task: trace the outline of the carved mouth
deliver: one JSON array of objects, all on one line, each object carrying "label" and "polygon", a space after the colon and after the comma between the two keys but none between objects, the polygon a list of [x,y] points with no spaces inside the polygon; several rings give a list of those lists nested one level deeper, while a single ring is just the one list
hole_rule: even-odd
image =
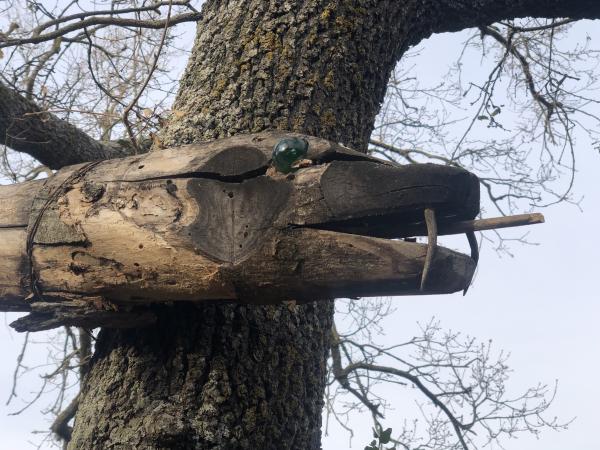
[{"label": "carved mouth", "polygon": [[[346,291],[384,295],[403,295],[445,293],[468,289],[478,258],[475,239],[468,239],[472,246],[471,257],[436,245],[438,230],[443,232],[457,222],[474,219],[479,211],[479,183],[475,176],[464,170],[452,167],[434,165],[396,166],[370,161],[336,161],[330,163],[320,177],[320,192],[328,213],[316,214],[303,222],[292,226],[296,228],[297,240],[321,242],[320,247],[302,249],[307,258],[332,261],[339,274],[339,292]],[[429,236],[427,245],[398,239],[415,236]],[[346,270],[343,264],[357,266],[352,270]]]},{"label": "carved mouth", "polygon": [[416,166],[393,166],[368,162],[347,162],[337,161],[332,163],[322,177],[321,186],[325,201],[332,214],[330,220],[319,224],[314,224],[315,228],[383,238],[398,238],[428,235],[424,213],[426,209],[434,209],[436,216],[436,221],[439,227],[458,221],[475,219],[479,211],[479,183],[477,178],[469,172],[454,167],[425,164]]},{"label": "carved mouth", "polygon": [[[406,258],[405,265],[411,258],[410,269],[404,272],[413,272],[413,283],[412,289],[403,288],[403,294],[436,293],[445,293],[468,289],[479,258],[477,241],[472,233],[467,233],[468,241],[471,247],[470,257],[461,253],[439,246],[437,240],[441,224],[442,232],[456,223],[456,216],[443,216],[443,223],[437,223],[434,209],[423,209],[422,214],[428,219],[416,220],[415,216],[401,213],[352,219],[308,227],[317,230],[334,234],[339,242],[345,234],[347,239],[378,247],[384,253],[393,253]],[[416,236],[428,236],[427,244],[417,243]]]}]

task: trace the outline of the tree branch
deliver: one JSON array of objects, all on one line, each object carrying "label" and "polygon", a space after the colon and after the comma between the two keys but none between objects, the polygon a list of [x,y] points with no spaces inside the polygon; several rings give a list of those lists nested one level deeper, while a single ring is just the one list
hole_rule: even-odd
[{"label": "tree branch", "polygon": [[143,20],[110,16],[92,17],[69,24],[63,27],[47,33],[24,38],[4,39],[0,38],[0,48],[9,47],[26,44],[36,44],[53,40],[61,37],[69,33],[98,25],[111,25],[123,27],[132,27],[141,28],[160,29],[164,28],[166,24],[173,26],[185,22],[197,21],[201,19],[201,13],[197,12],[191,12],[174,16],[167,20]]},{"label": "tree branch", "polygon": [[31,101],[0,83],[0,143],[5,145],[17,151],[29,154],[51,169],[58,169],[64,166],[90,161],[117,158],[130,155],[132,148],[115,143],[101,143],[69,123],[48,112],[44,111]]},{"label": "tree branch", "polygon": [[482,34],[492,37],[494,39],[509,51],[519,62],[522,68],[523,74],[525,78],[528,90],[536,102],[538,102],[546,111],[548,121],[556,107],[563,107],[560,103],[547,100],[539,91],[536,87],[535,83],[527,57],[518,50],[511,40],[504,37],[498,31],[491,27],[481,27],[480,30]]},{"label": "tree branch", "polygon": [[79,404],[79,395],[77,395],[67,407],[57,416],[55,420],[51,426],[51,431],[53,432],[64,441],[66,442],[70,441],[72,432],[71,428],[68,424],[70,420],[74,417],[77,411]]},{"label": "tree branch", "polygon": [[468,427],[459,420],[443,401],[439,400],[439,394],[435,394],[429,389],[425,385],[418,377],[408,372],[391,367],[370,364],[363,362],[353,363],[340,370],[336,375],[336,379],[343,379],[348,377],[352,373],[358,370],[372,371],[396,376],[407,380],[414,384],[435,406],[442,410],[450,422],[463,449],[468,450],[468,447],[464,437],[464,433],[470,431]]},{"label": "tree branch", "polygon": [[47,29],[70,21],[81,20],[94,16],[109,16],[113,17],[119,15],[152,11],[158,12],[162,6],[172,5],[173,6],[189,6],[189,0],[178,1],[169,1],[153,2],[152,4],[145,6],[139,6],[127,8],[92,11],[85,11],[78,13],[60,17],[41,24],[34,28],[31,32],[33,36],[37,36],[41,34],[41,32]]},{"label": "tree branch", "polygon": [[[600,19],[600,3],[596,0],[436,0],[429,1],[431,10],[436,12],[430,15],[432,19],[431,34],[436,33],[459,31],[463,29],[488,25],[503,20],[527,17],[551,18],[590,19]],[[416,37],[417,42],[425,36]]]}]

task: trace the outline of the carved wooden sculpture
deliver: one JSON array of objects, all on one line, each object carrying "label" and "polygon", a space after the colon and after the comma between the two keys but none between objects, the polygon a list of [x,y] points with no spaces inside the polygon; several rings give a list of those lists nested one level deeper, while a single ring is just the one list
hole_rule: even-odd
[{"label": "carved wooden sculpture", "polygon": [[[19,330],[40,330],[62,325],[99,326],[136,326],[154,319],[148,304],[169,301],[238,301],[265,303],[287,299],[298,302],[337,297],[450,293],[468,288],[478,259],[475,250],[470,257],[435,245],[438,230],[463,231],[474,231],[471,222],[479,212],[479,185],[476,176],[457,168],[427,164],[399,167],[321,139],[277,131],[243,136],[130,157],[63,168],[50,179],[0,187],[0,311],[27,311],[31,314],[12,324]],[[272,149],[279,141],[292,138],[307,140],[307,152],[300,151],[289,161],[271,166]],[[429,234],[429,245],[390,239]]]}]

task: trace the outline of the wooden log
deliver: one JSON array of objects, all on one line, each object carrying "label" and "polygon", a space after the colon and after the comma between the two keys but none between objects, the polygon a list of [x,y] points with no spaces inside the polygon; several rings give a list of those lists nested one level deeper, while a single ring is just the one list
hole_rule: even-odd
[{"label": "wooden log", "polygon": [[470,281],[476,265],[470,257],[439,247],[433,259],[426,291],[420,291],[420,283],[427,252],[427,245],[320,230],[299,228],[291,230],[243,264],[240,272],[235,275],[237,288],[243,298],[254,298],[261,297],[263,301],[280,301],[282,297],[301,302],[327,298],[400,295],[440,294],[461,291]]},{"label": "wooden log", "polygon": [[27,289],[27,258],[25,245],[27,232],[25,228],[4,229],[0,227],[0,311],[27,311],[30,309],[28,304],[24,300],[29,293]]},{"label": "wooden log", "polygon": [[27,311],[31,308],[23,299],[30,293],[27,288],[27,279],[28,269],[26,251],[26,239],[29,216],[33,199],[44,183],[43,181],[33,181],[0,187],[0,311]]},{"label": "wooden log", "polygon": [[0,310],[31,310],[33,315],[16,323],[18,330],[37,330],[66,324],[116,326],[143,324],[151,320],[146,305],[168,301],[236,301],[264,303],[292,300],[301,302],[343,296],[401,295],[445,293],[463,290],[469,283],[476,264],[467,256],[439,247],[432,262],[425,291],[418,290],[427,251],[425,245],[375,238],[382,229],[392,236],[399,223],[419,220],[425,208],[434,207],[442,221],[470,220],[479,212],[478,179],[466,171],[444,166],[394,166],[320,139],[302,136],[309,140],[308,166],[288,176],[269,169],[270,153],[277,140],[294,134],[269,132],[109,161],[65,168],[46,181],[0,187],[0,261]]}]

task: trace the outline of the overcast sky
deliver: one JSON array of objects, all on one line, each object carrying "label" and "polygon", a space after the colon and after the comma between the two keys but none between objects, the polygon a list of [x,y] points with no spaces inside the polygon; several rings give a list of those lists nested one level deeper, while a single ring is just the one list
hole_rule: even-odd
[{"label": "overcast sky", "polygon": [[[600,263],[596,253],[600,248],[595,232],[600,229],[600,155],[582,137],[576,149],[578,171],[574,189],[576,197],[583,196],[581,211],[573,205],[564,204],[539,210],[546,216],[546,224],[528,227],[528,241],[540,244],[533,246],[514,244],[510,246],[514,257],[501,257],[489,246],[484,246],[474,284],[464,298],[461,293],[448,296],[398,297],[393,301],[398,310],[387,322],[385,343],[390,344],[406,341],[419,333],[416,322],[426,322],[435,316],[444,328],[463,332],[482,341],[492,340],[494,349],[511,352],[509,364],[513,371],[508,386],[515,395],[540,382],[551,385],[558,379],[558,393],[549,417],[556,415],[564,421],[576,418],[567,431],[542,433],[539,439],[524,435],[505,443],[506,450],[600,450],[600,410],[599,356],[600,338],[600,297],[597,284],[600,276]],[[435,36],[425,43],[421,56],[411,61],[418,68],[417,77],[433,79],[446,68],[439,67],[454,61],[468,32]],[[584,42],[588,34],[600,48],[600,32],[598,22],[584,21],[576,25],[569,36],[570,48]],[[373,437],[367,413],[350,422],[355,432],[351,447],[362,450]],[[343,450],[349,448],[349,435],[331,420],[329,435],[324,438],[324,450]],[[403,402],[395,402],[395,410],[387,414],[385,425],[399,430],[405,417]],[[402,387],[390,386],[383,392],[388,400],[405,398]],[[505,236],[519,237],[524,229],[516,229]],[[600,106],[596,105],[596,114],[600,114]]]},{"label": "overcast sky", "polygon": [[[595,252],[599,247],[595,232],[600,229],[600,178],[600,155],[590,147],[577,148],[579,170],[575,184],[575,193],[585,196],[581,204],[583,212],[571,205],[561,205],[545,209],[546,224],[530,227],[529,241],[540,243],[536,246],[512,245],[513,257],[501,257],[488,247],[484,247],[475,283],[465,298],[460,295],[398,298],[393,301],[398,310],[388,321],[386,342],[391,343],[407,340],[417,332],[416,321],[426,322],[434,315],[445,328],[461,331],[482,340],[493,339],[494,348],[511,352],[510,365],[514,370],[509,386],[516,393],[540,381],[551,384],[559,379],[559,391],[551,412],[566,420],[577,417],[567,432],[546,432],[537,440],[524,436],[505,445],[508,450],[600,450],[600,434],[597,430],[600,420],[598,405],[600,398],[598,347],[600,343],[600,308],[596,285],[600,265]],[[31,378],[25,380],[20,390],[22,398],[7,408],[4,404],[9,395],[12,375],[22,336],[0,324],[0,448],[19,450],[35,448],[41,437],[29,433],[47,427],[46,420],[34,409],[20,416],[7,416],[28,399],[37,382]],[[434,70],[445,72],[439,66],[451,52],[458,53],[464,35],[454,34],[431,39],[423,56],[414,63],[429,77]],[[357,416],[352,425],[355,431],[351,447],[362,450],[371,438],[369,416]],[[349,434],[332,423],[323,443],[324,450],[349,449]],[[386,418],[385,425],[398,428],[404,417],[401,401]],[[28,355],[30,364],[43,363],[46,353],[43,346],[37,346],[34,353]],[[590,21],[579,26],[579,36],[586,31],[593,33],[594,26]],[[401,392],[390,389],[386,392],[388,399],[401,398]],[[15,320],[16,315],[7,313],[5,323]],[[595,41],[600,43],[600,33],[596,31]]]}]

